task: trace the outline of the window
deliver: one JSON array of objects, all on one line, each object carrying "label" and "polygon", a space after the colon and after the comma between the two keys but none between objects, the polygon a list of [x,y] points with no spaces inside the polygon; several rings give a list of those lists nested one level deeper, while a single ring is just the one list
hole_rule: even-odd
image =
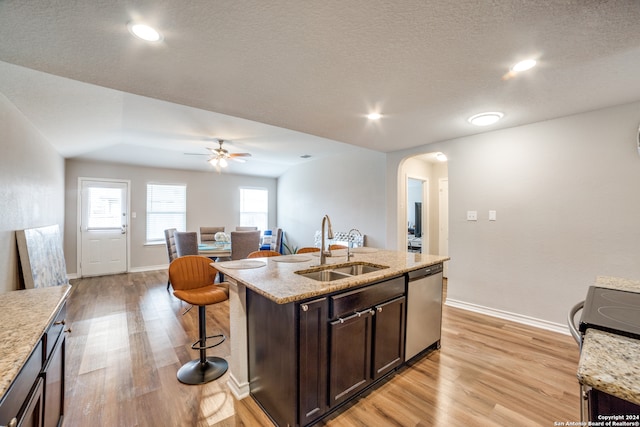
[{"label": "window", "polygon": [[147,184],[147,211],[146,238],[147,242],[165,242],[164,229],[175,228],[179,231],[185,231],[186,227],[186,185],[181,185]]},{"label": "window", "polygon": [[89,230],[110,229],[121,229],[123,222],[122,218],[123,212],[123,191],[121,188],[99,187],[87,187],[88,216],[85,227]]},{"label": "window", "polygon": [[256,188],[240,188],[240,226],[257,226],[259,230],[264,230],[268,229],[268,190]]}]

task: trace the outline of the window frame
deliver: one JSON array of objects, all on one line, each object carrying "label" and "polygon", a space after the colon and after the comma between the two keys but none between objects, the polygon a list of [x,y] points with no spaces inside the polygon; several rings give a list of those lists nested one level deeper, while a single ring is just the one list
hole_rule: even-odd
[{"label": "window frame", "polygon": [[[265,187],[241,186],[243,187],[239,187],[240,192],[239,199],[239,220],[238,222],[239,226],[257,226],[259,231],[269,230],[269,189]],[[265,211],[257,211],[243,210],[245,200],[244,191],[260,191],[265,193],[266,197],[264,204]],[[264,215],[264,228],[258,223],[263,221],[251,221],[243,222],[249,214],[254,217]]]},{"label": "window frame", "polygon": [[[151,229],[156,227],[161,226],[163,231],[168,228],[175,228],[179,231],[185,231],[187,220],[187,185],[182,183],[166,183],[148,182],[146,186],[146,213],[145,236],[146,244],[165,244],[165,238],[164,233],[160,236],[150,235]],[[149,204],[155,202],[150,199],[153,196],[150,190],[154,187],[158,188],[163,187],[175,187],[174,194],[182,197],[183,205],[181,210],[155,210]],[[177,222],[167,221],[158,221],[157,225],[152,224],[153,218],[158,215],[176,215],[181,217]],[[173,194],[167,192],[165,198]],[[162,201],[155,200],[156,203],[162,203]],[[182,191],[178,190],[179,187]]]}]

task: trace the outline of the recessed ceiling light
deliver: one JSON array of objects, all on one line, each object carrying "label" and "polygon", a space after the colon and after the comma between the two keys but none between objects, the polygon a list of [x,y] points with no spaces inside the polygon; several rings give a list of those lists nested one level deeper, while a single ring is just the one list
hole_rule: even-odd
[{"label": "recessed ceiling light", "polygon": [[511,67],[511,71],[516,72],[520,72],[528,70],[532,68],[537,64],[536,60],[532,59],[528,59],[518,62],[518,63]]},{"label": "recessed ceiling light", "polygon": [[368,113],[367,118],[370,120],[378,120],[383,116],[379,113],[374,112],[369,114]]},{"label": "recessed ceiling light", "polygon": [[478,126],[487,126],[495,123],[502,118],[504,114],[500,112],[486,112],[484,113],[477,114],[468,118],[468,121],[472,124]]},{"label": "recessed ceiling light", "polygon": [[151,27],[145,24],[130,22],[127,26],[130,32],[135,36],[143,40],[151,42],[156,42],[162,40],[162,35],[158,31]]}]

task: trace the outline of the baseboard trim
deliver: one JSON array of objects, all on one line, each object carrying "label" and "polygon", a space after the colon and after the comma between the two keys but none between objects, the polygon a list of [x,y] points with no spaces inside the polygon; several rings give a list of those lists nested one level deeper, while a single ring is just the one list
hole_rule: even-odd
[{"label": "baseboard trim", "polygon": [[447,298],[445,305],[470,311],[522,324],[559,333],[566,335],[570,335],[568,325],[564,325],[515,313],[479,305],[453,299]]},{"label": "baseboard trim", "polygon": [[242,400],[250,395],[250,387],[248,382],[241,384],[230,371],[229,379],[226,383],[237,400]]},{"label": "baseboard trim", "polygon": [[147,266],[131,268],[129,269],[129,273],[145,272],[149,271],[164,270],[168,269],[168,264],[163,264],[165,265]]}]

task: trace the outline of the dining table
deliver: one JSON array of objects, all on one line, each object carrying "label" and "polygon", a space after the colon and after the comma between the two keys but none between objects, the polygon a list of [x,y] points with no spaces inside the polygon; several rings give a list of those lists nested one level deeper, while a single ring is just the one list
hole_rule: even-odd
[{"label": "dining table", "polygon": [[205,244],[198,244],[198,254],[209,257],[219,257],[217,258],[230,257],[231,255],[231,242],[212,242]]}]

